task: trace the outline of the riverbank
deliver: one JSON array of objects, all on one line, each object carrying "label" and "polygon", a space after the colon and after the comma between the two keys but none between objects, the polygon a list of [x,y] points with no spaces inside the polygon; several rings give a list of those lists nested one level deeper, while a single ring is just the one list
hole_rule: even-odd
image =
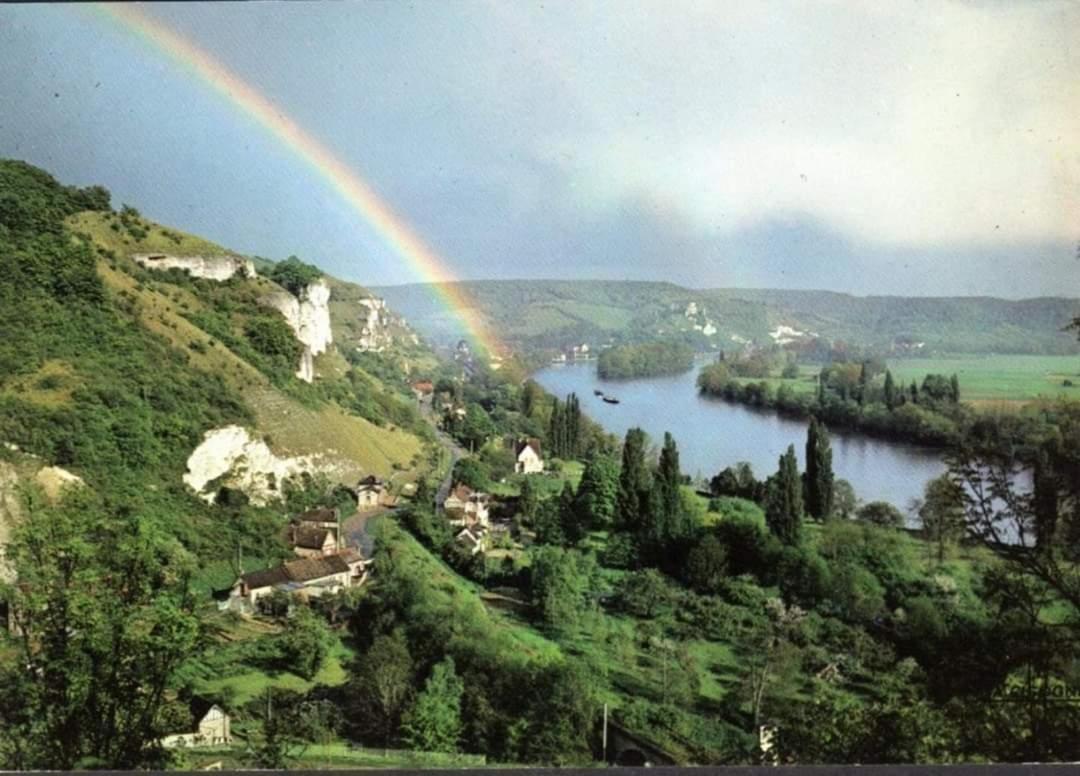
[{"label": "riverbank", "polygon": [[[670,431],[678,442],[683,471],[691,475],[707,478],[740,461],[748,461],[760,477],[774,472],[780,455],[793,443],[801,459],[806,437],[806,423],[770,410],[750,407],[702,396],[696,390],[696,374],[693,370],[679,375],[620,381],[618,387],[619,405],[606,404],[593,391],[610,390],[611,384],[600,379],[593,365],[580,365],[548,366],[532,376],[547,391],[560,396],[573,392],[578,395],[583,412],[610,432],[620,437],[632,426],[642,427],[654,440],[662,439],[664,431]],[[838,431],[833,434],[834,466],[837,476],[849,480],[862,500],[885,500],[904,510],[912,499],[921,497],[924,483],[946,471],[940,449],[892,441]]]}]

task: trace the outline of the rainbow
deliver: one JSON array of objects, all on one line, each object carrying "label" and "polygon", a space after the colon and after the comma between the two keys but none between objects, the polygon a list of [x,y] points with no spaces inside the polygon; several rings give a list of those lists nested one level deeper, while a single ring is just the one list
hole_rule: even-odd
[{"label": "rainbow", "polygon": [[443,305],[464,324],[472,344],[481,347],[489,354],[500,354],[506,351],[485,324],[443,259],[416,234],[404,220],[391,209],[359,175],[265,97],[207,52],[131,4],[96,4],[103,17],[114,21],[172,59],[214,90],[235,108],[255,120],[334,189],[342,198],[379,236],[391,250],[406,261],[423,281],[432,284]]}]

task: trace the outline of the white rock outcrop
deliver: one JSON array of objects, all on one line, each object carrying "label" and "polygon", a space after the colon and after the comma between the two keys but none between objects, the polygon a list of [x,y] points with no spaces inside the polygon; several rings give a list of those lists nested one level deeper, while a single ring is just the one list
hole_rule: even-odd
[{"label": "white rock outcrop", "polygon": [[254,504],[261,505],[278,498],[280,485],[288,477],[321,468],[319,456],[278,457],[263,440],[254,438],[247,429],[235,424],[206,432],[201,444],[194,450],[187,462],[187,471],[183,477],[184,482],[211,504],[217,495],[214,489],[207,489],[210,484],[226,485],[243,491]]},{"label": "white rock outcrop", "polygon": [[358,304],[362,307],[362,324],[359,338],[357,342],[356,349],[360,351],[371,351],[378,352],[383,350],[392,343],[393,337],[390,330],[391,316],[383,299],[372,297],[358,300]]},{"label": "white rock outcrop", "polygon": [[314,357],[324,352],[333,340],[329,304],[331,293],[329,286],[321,279],[304,288],[299,298],[287,292],[274,293],[265,299],[268,304],[281,312],[299,341],[305,347],[296,376],[309,383],[314,379]]},{"label": "white rock outcrop", "polygon": [[47,498],[53,501],[58,500],[65,489],[69,487],[76,487],[86,485],[81,477],[60,467],[48,466],[38,470],[34,477],[35,481],[43,490]]},{"label": "white rock outcrop", "polygon": [[255,278],[256,272],[253,261],[235,256],[176,256],[165,254],[135,254],[132,258],[139,264],[149,269],[166,270],[175,268],[187,271],[194,277],[223,281],[239,274],[247,278]]}]

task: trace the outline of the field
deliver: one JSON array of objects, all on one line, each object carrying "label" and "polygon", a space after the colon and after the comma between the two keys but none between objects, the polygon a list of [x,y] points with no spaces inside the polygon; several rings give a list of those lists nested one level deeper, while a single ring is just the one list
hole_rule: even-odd
[{"label": "field", "polygon": [[[997,355],[959,354],[937,358],[907,359],[891,359],[886,364],[899,384],[907,385],[913,380],[920,383],[928,373],[957,374],[961,389],[961,400],[985,407],[1009,407],[1039,399],[1080,399],[1080,356],[1050,355]],[[821,366],[814,364],[803,364],[798,379],[786,380],[776,377],[765,380],[775,391],[783,384],[798,393],[813,393],[816,389],[816,376]],[[740,382],[759,382],[744,377]],[[1076,386],[1065,386],[1066,379]]]},{"label": "field", "polygon": [[[1025,401],[1041,398],[1080,398],[1080,356],[1000,355],[958,355],[944,358],[895,360],[889,362],[889,368],[900,382],[909,383],[912,379],[920,380],[929,372],[958,375],[963,400],[979,402],[988,401]],[[1068,387],[1063,384],[1067,378],[1079,387]]]}]

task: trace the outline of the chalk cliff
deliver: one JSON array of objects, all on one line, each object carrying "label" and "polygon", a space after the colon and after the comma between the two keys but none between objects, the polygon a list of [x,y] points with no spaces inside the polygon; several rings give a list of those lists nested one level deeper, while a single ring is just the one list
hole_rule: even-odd
[{"label": "chalk cliff", "polygon": [[330,286],[321,279],[305,287],[298,298],[285,291],[275,293],[267,297],[265,301],[271,306],[280,311],[304,348],[297,374],[300,379],[310,383],[314,377],[314,357],[324,352],[333,341],[329,303],[331,295]]},{"label": "chalk cliff", "polygon": [[238,274],[247,278],[253,278],[256,274],[254,263],[250,260],[234,256],[176,256],[158,253],[132,254],[132,259],[144,267],[157,270],[167,270],[175,268],[185,270],[195,277],[224,281]]}]

